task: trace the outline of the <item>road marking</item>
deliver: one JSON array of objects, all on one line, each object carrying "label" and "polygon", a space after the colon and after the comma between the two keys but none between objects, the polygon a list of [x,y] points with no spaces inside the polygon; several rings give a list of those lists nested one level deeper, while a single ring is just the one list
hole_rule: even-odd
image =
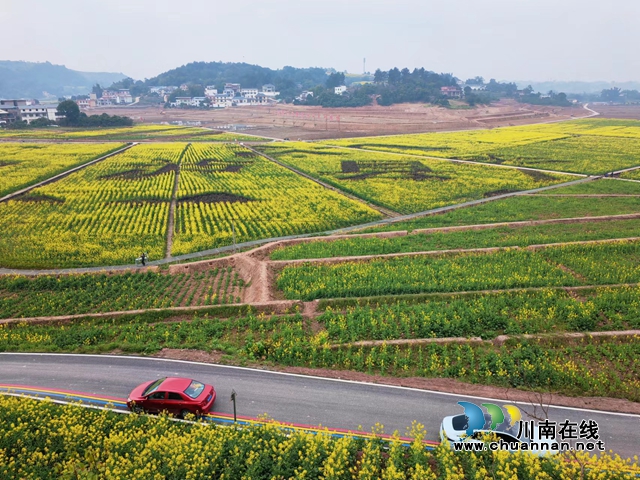
[{"label": "road marking", "polygon": [[[15,352],[0,352],[0,355],[49,356],[84,357],[127,359],[154,361],[171,362],[229,369],[243,370],[258,373],[262,373],[308,379],[312,379],[352,384],[388,388],[409,391],[465,398],[469,398],[501,402],[508,401],[512,403],[524,405],[531,405],[531,402],[515,401],[487,397],[467,395],[401,386],[381,384],[342,379],[331,378],[282,372],[237,366],[205,363],[192,361],[151,357],[86,354],[35,353]],[[640,414],[635,414],[562,406],[549,404],[549,408],[553,408],[581,412],[586,412],[607,415],[611,415],[635,418],[640,418]]]},{"label": "road marking", "polygon": [[[101,397],[82,392],[34,387],[20,385],[0,384],[0,395],[14,396],[21,398],[29,398],[42,401],[48,398],[54,402],[60,404],[78,405],[74,400],[89,400],[92,404],[79,405],[86,408],[97,408],[112,411],[116,413],[129,413],[125,400],[114,397]],[[334,437],[340,437],[349,436],[368,439],[379,438],[386,441],[393,441],[395,436],[387,434],[375,434],[361,431],[338,428],[332,428],[274,420],[273,422],[252,417],[237,415],[238,421],[234,421],[233,415],[214,411],[202,417],[205,421],[223,423],[236,423],[240,425],[255,426],[264,426],[274,423],[280,428],[284,430],[300,431],[313,434],[327,434]],[[434,449],[440,442],[424,440],[422,443],[426,444],[428,449]],[[408,446],[414,439],[407,437],[396,437]],[[121,409],[92,405],[96,403],[102,405],[113,405]],[[68,400],[53,399],[49,397],[62,397]],[[44,399],[41,395],[45,395]]]}]

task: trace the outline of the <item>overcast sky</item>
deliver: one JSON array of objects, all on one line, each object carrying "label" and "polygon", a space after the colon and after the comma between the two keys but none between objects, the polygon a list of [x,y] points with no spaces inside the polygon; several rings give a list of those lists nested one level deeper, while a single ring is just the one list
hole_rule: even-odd
[{"label": "overcast sky", "polygon": [[640,0],[236,0],[106,0],[0,0],[0,24],[2,28],[0,60],[50,61],[76,70],[121,72],[140,80],[192,61],[245,62],[275,68],[287,65],[298,67],[321,66],[362,73],[364,56],[367,70],[422,67],[438,72],[449,72],[463,79],[476,75],[503,80],[594,80],[621,81],[640,80]]}]

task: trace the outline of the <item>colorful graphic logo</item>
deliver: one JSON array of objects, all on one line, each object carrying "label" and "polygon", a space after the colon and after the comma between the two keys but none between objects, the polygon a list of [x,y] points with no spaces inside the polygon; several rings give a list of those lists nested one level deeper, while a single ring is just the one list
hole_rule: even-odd
[{"label": "colorful graphic logo", "polygon": [[[465,401],[459,401],[458,404],[464,408],[464,414],[467,419],[466,429],[466,433],[469,437],[477,430],[485,429],[486,420],[484,412],[477,404]],[[489,429],[494,430],[500,425],[505,422],[505,415],[503,409],[499,405],[488,403],[483,403],[482,406],[486,408],[487,413],[490,419]],[[522,419],[521,411],[516,407],[512,405],[502,405],[509,416],[509,427],[513,427],[518,422]]]}]

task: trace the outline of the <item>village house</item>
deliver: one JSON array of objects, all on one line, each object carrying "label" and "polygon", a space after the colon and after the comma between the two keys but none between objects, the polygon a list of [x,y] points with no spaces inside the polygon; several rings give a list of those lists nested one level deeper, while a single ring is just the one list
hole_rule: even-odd
[{"label": "village house", "polygon": [[42,118],[52,121],[56,121],[63,117],[57,114],[57,105],[37,105],[23,105],[19,107],[19,113],[21,120],[25,121],[29,124],[33,121]]},{"label": "village house", "polygon": [[344,85],[339,86],[334,88],[334,92],[336,95],[340,95],[344,94],[347,90],[347,87]]},{"label": "village house", "polygon": [[441,90],[441,94],[449,98],[462,98],[463,94],[463,92],[461,88],[457,86],[444,86],[439,90]]}]

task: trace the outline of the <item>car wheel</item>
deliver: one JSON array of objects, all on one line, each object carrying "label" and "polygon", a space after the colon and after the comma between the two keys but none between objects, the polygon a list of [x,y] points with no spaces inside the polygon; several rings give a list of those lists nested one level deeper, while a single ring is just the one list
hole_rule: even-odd
[{"label": "car wheel", "polygon": [[186,409],[182,409],[180,413],[180,418],[185,419],[189,414],[193,413]]},{"label": "car wheel", "polygon": [[140,414],[144,413],[144,409],[142,406],[138,405],[134,405],[132,408],[133,413]]}]

